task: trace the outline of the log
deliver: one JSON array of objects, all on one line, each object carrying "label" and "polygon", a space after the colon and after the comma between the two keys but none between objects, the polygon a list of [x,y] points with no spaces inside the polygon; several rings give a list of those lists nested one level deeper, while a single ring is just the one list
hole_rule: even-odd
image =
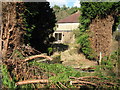
[{"label": "log", "polygon": [[36,80],[26,80],[17,82],[16,85],[22,85],[26,84],[39,83],[48,83],[50,81],[47,79],[40,79]]},{"label": "log", "polygon": [[41,57],[45,58],[49,60],[53,60],[51,57],[43,55],[33,55],[35,56],[31,56],[23,60],[24,62],[37,58]]}]

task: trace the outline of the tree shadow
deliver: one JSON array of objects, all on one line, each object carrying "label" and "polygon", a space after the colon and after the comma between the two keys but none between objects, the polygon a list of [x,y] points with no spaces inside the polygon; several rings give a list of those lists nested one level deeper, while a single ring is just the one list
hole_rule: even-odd
[{"label": "tree shadow", "polygon": [[54,44],[52,45],[53,51],[54,52],[59,51],[57,52],[68,50],[69,46],[64,44]]}]

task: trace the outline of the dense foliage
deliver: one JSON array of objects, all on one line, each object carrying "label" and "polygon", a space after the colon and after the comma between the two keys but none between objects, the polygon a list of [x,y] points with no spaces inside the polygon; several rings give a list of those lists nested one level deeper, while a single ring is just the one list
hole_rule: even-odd
[{"label": "dense foliage", "polygon": [[80,8],[81,12],[80,23],[81,23],[79,36],[78,37],[78,44],[79,42],[82,48],[81,47],[81,51],[88,57],[86,58],[93,59],[94,59],[95,55],[93,50],[91,49],[90,45],[89,36],[90,38],[90,33],[89,26],[93,19],[97,18],[101,19],[99,18],[104,18],[109,15],[112,15],[114,17],[115,21],[114,25],[113,26],[113,30],[116,30],[116,26],[117,26],[119,21],[120,21],[118,14],[120,13],[120,12],[119,8],[120,9],[119,5],[120,7],[120,2],[81,2],[81,10]]},{"label": "dense foliage", "polygon": [[26,25],[26,29],[25,42],[27,44],[29,44],[36,49],[42,52],[47,52],[47,49],[52,41],[52,35],[50,35],[54,32],[53,28],[55,25],[55,13],[54,15],[53,11],[51,7],[50,9],[49,2],[36,2],[32,3],[34,2],[30,3],[32,2],[26,3],[28,2],[24,3],[24,4],[26,8],[24,12],[24,20]]}]

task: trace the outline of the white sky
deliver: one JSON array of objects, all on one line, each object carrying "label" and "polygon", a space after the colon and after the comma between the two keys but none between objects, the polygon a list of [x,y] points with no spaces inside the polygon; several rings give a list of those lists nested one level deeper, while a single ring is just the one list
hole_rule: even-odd
[{"label": "white sky", "polygon": [[56,5],[61,6],[65,5],[70,7],[75,6],[80,7],[80,3],[79,5],[80,1],[78,0],[48,0],[46,1],[50,2],[50,6],[52,6]]}]

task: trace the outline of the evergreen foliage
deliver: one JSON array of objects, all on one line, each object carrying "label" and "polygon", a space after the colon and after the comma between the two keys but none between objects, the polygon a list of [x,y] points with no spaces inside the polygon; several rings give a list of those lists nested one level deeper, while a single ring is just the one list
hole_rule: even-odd
[{"label": "evergreen foliage", "polygon": [[42,52],[47,52],[47,48],[48,48],[50,44],[48,44],[52,41],[51,39],[52,35],[50,35],[54,32],[53,28],[55,25],[55,13],[54,15],[53,10],[51,7],[50,9],[49,2],[28,2],[24,3],[24,4],[26,8],[24,12],[24,21],[26,25],[26,29],[25,42],[27,44],[29,44],[36,49]]},{"label": "evergreen foliage", "polygon": [[[53,81],[51,82],[57,83],[59,81],[66,82],[70,79],[68,78],[73,76],[74,78],[74,76],[77,77],[81,76],[81,73],[77,71],[76,72],[73,68],[64,66],[60,64],[56,64],[58,63],[54,64],[41,63],[35,62],[30,62],[30,65],[34,65],[38,66],[48,72],[49,78],[51,80]],[[55,76],[51,76],[49,73],[51,72],[55,74]]]},{"label": "evergreen foliage", "polygon": [[2,65],[1,67],[2,73],[2,77],[3,75],[2,80],[2,84],[5,85],[3,86],[8,88],[15,89],[16,88],[15,81],[12,79],[10,79],[9,72],[6,65]]}]

